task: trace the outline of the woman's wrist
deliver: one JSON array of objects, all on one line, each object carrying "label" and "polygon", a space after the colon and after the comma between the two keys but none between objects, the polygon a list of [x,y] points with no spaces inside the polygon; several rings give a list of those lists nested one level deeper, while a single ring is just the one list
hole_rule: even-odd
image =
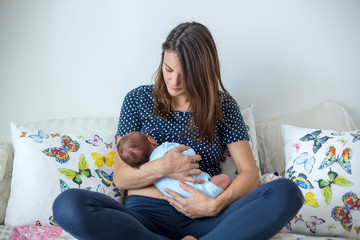
[{"label": "woman's wrist", "polygon": [[222,198],[221,197],[222,194],[217,197],[218,198],[212,199],[214,200],[212,204],[212,209],[214,210],[212,210],[214,214],[214,216],[216,216],[223,211],[226,207],[226,203],[227,201]]},{"label": "woman's wrist", "polygon": [[162,158],[160,158],[155,160],[154,160],[148,163],[154,174],[153,176],[157,179],[158,179],[162,178],[166,176],[166,170],[165,172],[164,167],[165,161],[162,161]]}]

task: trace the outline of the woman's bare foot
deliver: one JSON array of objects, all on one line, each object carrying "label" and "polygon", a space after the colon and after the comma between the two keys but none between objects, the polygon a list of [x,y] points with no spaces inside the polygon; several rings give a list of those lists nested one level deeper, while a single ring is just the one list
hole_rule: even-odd
[{"label": "woman's bare foot", "polygon": [[187,236],[181,239],[182,240],[198,240],[192,236]]}]

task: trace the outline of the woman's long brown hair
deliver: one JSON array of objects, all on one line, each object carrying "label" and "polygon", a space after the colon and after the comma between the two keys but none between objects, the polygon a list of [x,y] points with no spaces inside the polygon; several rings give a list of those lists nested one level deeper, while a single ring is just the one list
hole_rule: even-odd
[{"label": "woman's long brown hair", "polygon": [[[221,80],[220,67],[216,46],[212,36],[208,29],[204,25],[194,22],[190,23],[182,23],[172,30],[165,41],[162,46],[162,59],[156,74],[153,92],[155,103],[153,115],[169,120],[170,112],[172,109],[172,99],[167,90],[163,76],[162,68],[164,55],[164,51],[175,51],[179,57],[182,68],[182,74],[186,93],[190,106],[192,114],[192,120],[189,127],[192,138],[196,128],[199,135],[194,139],[199,140],[206,140],[213,142],[218,121],[224,122],[224,117],[222,113],[222,103],[224,97],[230,97],[223,85]],[[220,95],[219,90],[222,90],[225,94]]]}]

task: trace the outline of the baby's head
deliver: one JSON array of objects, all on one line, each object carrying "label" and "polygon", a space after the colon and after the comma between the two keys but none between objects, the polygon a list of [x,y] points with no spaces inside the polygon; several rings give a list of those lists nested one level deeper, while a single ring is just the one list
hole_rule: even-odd
[{"label": "baby's head", "polygon": [[130,166],[135,168],[139,168],[140,166],[148,161],[153,150],[157,147],[157,143],[155,139],[147,135],[140,132],[135,131],[128,134],[121,138],[116,147],[117,147],[118,152],[121,159]]}]

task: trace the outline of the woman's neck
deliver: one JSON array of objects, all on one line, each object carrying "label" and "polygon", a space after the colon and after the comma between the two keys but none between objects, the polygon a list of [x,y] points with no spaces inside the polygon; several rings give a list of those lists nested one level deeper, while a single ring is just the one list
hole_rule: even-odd
[{"label": "woman's neck", "polygon": [[174,98],[173,101],[172,107],[175,111],[188,112],[190,111],[190,104],[187,99],[188,98]]}]

